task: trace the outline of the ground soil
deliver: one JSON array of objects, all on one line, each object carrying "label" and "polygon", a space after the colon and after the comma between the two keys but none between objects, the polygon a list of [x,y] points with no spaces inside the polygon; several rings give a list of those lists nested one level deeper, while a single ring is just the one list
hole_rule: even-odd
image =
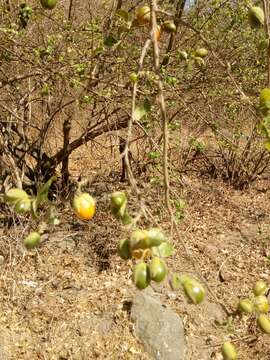
[{"label": "ground soil", "polygon": [[[3,256],[0,274],[0,359],[9,359],[150,359],[135,336],[130,314],[130,306],[135,290],[131,280],[130,263],[120,259],[116,251],[118,241],[127,233],[110,214],[108,207],[108,194],[115,189],[125,189],[130,195],[130,211],[139,211],[136,199],[132,194],[127,183],[120,183],[118,173],[108,173],[99,177],[93,177],[89,190],[97,199],[97,212],[93,220],[85,223],[76,219],[67,200],[59,205],[61,225],[50,230],[43,238],[39,248],[27,252],[22,245],[22,240],[34,225],[31,221],[19,218],[15,226],[1,228],[0,252]],[[207,298],[202,305],[196,306],[188,303],[181,291],[173,292],[167,283],[153,287],[163,303],[169,306],[184,319],[187,342],[187,360],[221,359],[220,348],[224,340],[233,341],[239,350],[239,359],[252,360],[270,360],[270,338],[257,329],[254,316],[238,316],[235,312],[239,298],[250,296],[253,283],[260,278],[270,283],[270,197],[269,180],[260,180],[249,189],[239,191],[217,179],[202,178],[196,175],[185,175],[179,182],[173,178],[172,197],[180,197],[185,200],[186,206],[183,219],[179,222],[178,229],[181,235],[181,242],[171,228],[170,219],[163,204],[163,188],[155,182],[151,183],[148,179],[138,179],[146,201],[146,206],[152,210],[153,218],[141,221],[142,226],[158,225],[163,227],[175,245],[176,253],[167,263],[174,272],[189,273],[207,283]],[[184,243],[192,260],[187,258]],[[196,272],[192,263],[196,265]]]}]

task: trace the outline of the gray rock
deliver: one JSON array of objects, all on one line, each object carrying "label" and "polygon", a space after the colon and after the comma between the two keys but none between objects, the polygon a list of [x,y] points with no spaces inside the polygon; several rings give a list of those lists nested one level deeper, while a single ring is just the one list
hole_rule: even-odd
[{"label": "gray rock", "polygon": [[136,294],[134,298],[131,310],[131,317],[135,324],[135,334],[144,345],[146,351],[156,360],[180,360],[184,359],[185,341],[183,324],[181,319],[177,314],[167,307],[163,306],[159,301],[151,296],[145,291],[141,291]]}]

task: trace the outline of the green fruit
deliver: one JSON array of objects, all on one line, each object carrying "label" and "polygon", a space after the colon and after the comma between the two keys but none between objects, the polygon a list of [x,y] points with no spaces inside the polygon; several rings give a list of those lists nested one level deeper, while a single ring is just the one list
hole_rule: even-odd
[{"label": "green fruit", "polygon": [[7,203],[11,204],[15,203],[20,200],[24,200],[29,199],[29,197],[28,195],[24,190],[16,188],[12,188],[6,192],[4,196],[4,201]]},{"label": "green fruit", "polygon": [[167,22],[166,20],[163,24],[163,27],[165,31],[169,33],[176,32],[176,26],[174,22],[169,20]]},{"label": "green fruit", "polygon": [[181,59],[186,60],[187,60],[188,56],[187,52],[185,51],[180,51],[179,54]]},{"label": "green fruit", "polygon": [[250,299],[243,299],[239,301],[238,307],[239,311],[243,313],[250,314],[254,311],[254,305]]},{"label": "green fruit", "polygon": [[150,276],[151,280],[152,280],[159,283],[160,282],[164,280],[167,274],[167,267],[164,261],[158,257],[154,257],[151,261],[149,266]]},{"label": "green fruit", "polygon": [[270,88],[265,88],[261,90],[260,95],[259,101],[260,103],[260,109],[264,115],[267,115],[270,109]]},{"label": "green fruit", "polygon": [[270,310],[270,306],[267,297],[263,295],[260,295],[255,297],[253,303],[254,301],[254,306],[256,311],[260,313],[266,313]]},{"label": "green fruit", "polygon": [[257,6],[254,6],[250,8],[248,12],[248,18],[250,26],[255,29],[259,28],[264,25],[264,12],[261,8]]},{"label": "green fruit", "polygon": [[130,75],[130,79],[133,83],[137,82],[139,78],[138,74],[135,73],[131,73]]},{"label": "green fruit", "polygon": [[253,288],[253,292],[255,296],[264,295],[266,292],[268,288],[267,284],[263,281],[261,280],[256,282]]},{"label": "green fruit", "polygon": [[204,48],[198,48],[197,50],[196,48],[195,55],[196,57],[203,58],[207,56],[208,54],[208,50]]},{"label": "green fruit", "polygon": [[136,249],[145,249],[149,247],[149,245],[148,232],[145,230],[136,230],[132,232],[130,240],[130,250],[131,252]]},{"label": "green fruit", "polygon": [[198,304],[202,302],[205,296],[205,291],[201,284],[195,280],[193,279],[188,279],[190,280],[185,281],[183,285],[184,290],[189,299],[195,304]]},{"label": "green fruit", "polygon": [[128,239],[124,239],[120,241],[118,247],[118,252],[121,258],[125,260],[130,259],[131,257],[129,245],[129,241]]},{"label": "green fruit", "polygon": [[148,247],[158,246],[162,243],[166,241],[166,237],[165,235],[160,229],[156,228],[152,228],[148,230]]},{"label": "green fruit", "polygon": [[112,193],[111,198],[111,206],[116,209],[120,209],[125,203],[127,200],[125,193],[117,191],[117,192]]},{"label": "green fruit", "polygon": [[16,202],[15,205],[14,209],[16,213],[20,214],[24,214],[30,211],[31,209],[31,203],[30,199],[23,199]]},{"label": "green fruit", "polygon": [[133,276],[132,274],[133,281],[137,288],[141,290],[146,288],[149,284],[150,282],[150,278],[149,267],[146,263],[142,262],[137,264],[133,267]]},{"label": "green fruit", "polygon": [[35,247],[39,244],[41,237],[41,235],[37,232],[31,232],[24,240],[24,244],[26,248],[31,249]]},{"label": "green fruit", "polygon": [[43,8],[50,10],[51,10],[56,6],[57,2],[57,0],[40,0],[40,2]]},{"label": "green fruit", "polygon": [[237,358],[237,353],[235,347],[232,343],[228,342],[224,342],[221,349],[224,360],[236,360]]},{"label": "green fruit", "polygon": [[257,319],[257,323],[260,328],[261,328],[261,330],[268,334],[270,334],[270,317],[264,314],[260,314]]}]

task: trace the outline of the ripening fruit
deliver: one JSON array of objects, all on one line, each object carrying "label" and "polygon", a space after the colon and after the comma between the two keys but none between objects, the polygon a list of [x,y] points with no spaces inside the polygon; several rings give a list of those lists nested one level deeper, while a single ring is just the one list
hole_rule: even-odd
[{"label": "ripening fruit", "polygon": [[136,14],[136,19],[138,23],[138,24],[143,25],[149,23],[150,23],[151,19],[151,15],[150,8],[149,6],[143,6],[138,8],[137,7]]},{"label": "ripening fruit", "polygon": [[237,353],[234,345],[231,343],[227,341],[225,342],[224,342],[221,349],[224,360],[236,360],[237,358]]},{"label": "ripening fruit", "polygon": [[251,27],[257,29],[264,25],[264,12],[261,7],[256,6],[254,6],[250,8],[248,12],[248,17],[249,23]]},{"label": "ripening fruit", "polygon": [[269,109],[270,107],[269,105],[270,101],[270,88],[265,88],[261,90],[260,95],[260,106],[263,107],[267,107],[267,104]]},{"label": "ripening fruit", "polygon": [[198,304],[202,302],[205,296],[205,291],[202,285],[194,279],[190,278],[183,283],[183,287],[185,292],[188,297],[194,304]]},{"label": "ripening fruit", "polygon": [[138,230],[133,231],[130,238],[130,250],[131,252],[136,249],[145,249],[149,247],[148,233],[146,230],[142,230],[138,229]]},{"label": "ripening fruit", "polygon": [[125,260],[127,260],[131,258],[129,241],[128,239],[124,239],[120,241],[118,247],[118,252],[121,258]]},{"label": "ripening fruit", "polygon": [[29,197],[27,193],[24,190],[16,188],[12,188],[6,192],[4,196],[4,201],[11,204],[15,203],[20,200],[28,199]]},{"label": "ripening fruit", "polygon": [[20,214],[24,214],[30,211],[31,209],[31,203],[30,199],[23,199],[16,202],[15,205],[14,209],[16,213]]},{"label": "ripening fruit", "polygon": [[204,48],[198,48],[197,50],[196,48],[195,55],[196,56],[202,58],[206,57],[208,54],[208,50]]},{"label": "ripening fruit", "polygon": [[260,313],[266,313],[270,310],[270,306],[267,297],[263,295],[259,295],[261,296],[256,296],[254,299],[254,306],[256,311]]},{"label": "ripening fruit", "polygon": [[162,231],[158,228],[152,228],[148,230],[149,247],[152,247],[161,245],[161,243],[166,241],[166,237]]},{"label": "ripening fruit", "polygon": [[92,196],[91,196],[87,193],[83,193],[79,194],[75,194],[75,195],[73,199],[72,204],[75,214],[82,220],[89,220],[94,216],[95,212],[96,204],[95,206],[95,201]]},{"label": "ripening fruit", "polygon": [[255,296],[264,295],[266,292],[268,288],[267,284],[264,281],[260,280],[256,282],[253,288],[253,292]]},{"label": "ripening fruit", "polygon": [[260,314],[257,319],[257,323],[260,328],[261,328],[261,330],[268,334],[270,334],[270,317],[264,314]]},{"label": "ripening fruit", "polygon": [[41,235],[37,232],[31,232],[24,240],[24,244],[26,248],[30,249],[34,248],[39,244],[41,237]]},{"label": "ripening fruit", "polygon": [[149,284],[150,282],[150,278],[149,267],[146,263],[142,262],[137,264],[133,267],[133,273],[132,275],[133,281],[137,288],[141,290],[146,288]]},{"label": "ripening fruit", "polygon": [[151,261],[149,265],[150,276],[151,280],[152,280],[159,283],[160,282],[164,280],[167,274],[167,267],[164,261],[158,257],[154,257]]},{"label": "ripening fruit", "polygon": [[158,24],[156,28],[155,27],[155,32],[154,30],[156,40],[159,41],[161,37],[161,28]]},{"label": "ripening fruit", "polygon": [[176,31],[176,26],[174,22],[169,20],[168,20],[163,23],[163,27],[166,32],[171,33]]},{"label": "ripening fruit", "polygon": [[246,298],[247,299],[243,299],[239,301],[238,307],[239,311],[243,313],[250,314],[254,311],[254,305],[251,300]]},{"label": "ripening fruit", "polygon": [[56,6],[57,2],[57,0],[40,0],[40,2],[43,8],[50,10],[51,10]]}]

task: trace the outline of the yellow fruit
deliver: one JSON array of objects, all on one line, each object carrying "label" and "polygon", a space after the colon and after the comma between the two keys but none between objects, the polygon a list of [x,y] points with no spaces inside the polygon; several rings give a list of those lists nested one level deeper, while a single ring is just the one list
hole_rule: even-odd
[{"label": "yellow fruit", "polygon": [[270,317],[264,314],[260,314],[257,319],[257,323],[260,328],[261,328],[261,330],[268,334],[270,334]]},{"label": "yellow fruit", "polygon": [[256,296],[254,299],[254,306],[256,311],[260,313],[266,313],[270,310],[270,306],[267,297],[263,295],[259,295],[261,296]]},{"label": "yellow fruit", "polygon": [[57,0],[40,0],[42,7],[46,9],[51,10],[56,6],[57,2]]},{"label": "yellow fruit", "polygon": [[96,207],[95,201],[92,196],[91,196],[87,193],[82,193],[78,194],[75,194],[72,204],[75,214],[82,220],[89,220],[94,216]]},{"label": "yellow fruit", "polygon": [[224,360],[236,360],[237,358],[237,353],[235,348],[233,344],[229,342],[224,342],[221,349]]},{"label": "yellow fruit", "polygon": [[248,12],[248,18],[251,28],[259,28],[264,25],[264,13],[263,9],[257,6],[254,6],[250,8]]},{"label": "yellow fruit", "polygon": [[255,296],[264,295],[266,292],[268,288],[266,283],[263,281],[261,280],[256,282],[253,288],[253,292]]},{"label": "yellow fruit", "polygon": [[149,265],[150,276],[151,280],[152,280],[159,283],[160,282],[164,280],[167,274],[167,267],[164,261],[158,257],[154,257],[151,261]]},{"label": "yellow fruit", "polygon": [[143,6],[138,8],[137,7],[136,14],[136,19],[138,23],[138,24],[143,25],[149,23],[150,23],[151,19],[151,15],[150,8],[149,6]]},{"label": "yellow fruit", "polygon": [[26,248],[31,249],[35,247],[39,244],[41,237],[41,235],[37,232],[31,232],[24,240],[24,244]]},{"label": "yellow fruit", "polygon": [[155,29],[155,37],[157,41],[159,41],[161,37],[161,32],[162,34],[161,29],[161,28],[158,24],[157,27]]}]

